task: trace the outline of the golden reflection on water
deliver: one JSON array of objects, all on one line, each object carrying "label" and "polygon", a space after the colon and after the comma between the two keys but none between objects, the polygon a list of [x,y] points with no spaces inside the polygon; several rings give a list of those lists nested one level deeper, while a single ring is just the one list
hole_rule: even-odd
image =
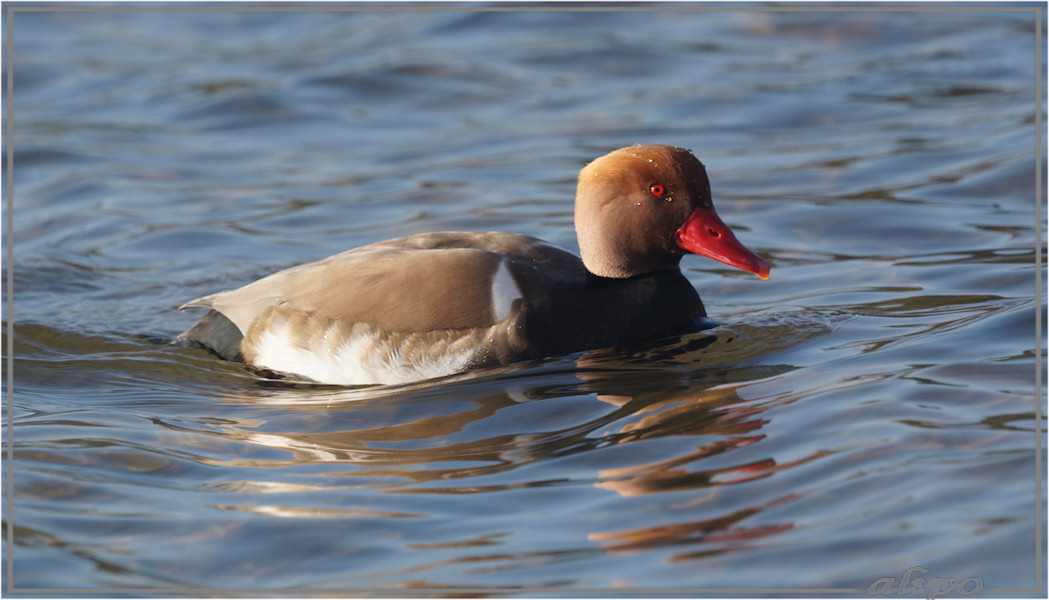
[{"label": "golden reflection on water", "polygon": [[[508,473],[534,462],[569,456],[600,455],[601,451],[664,438],[696,441],[673,456],[627,466],[603,467],[596,457],[589,479],[576,472],[575,481],[626,498],[688,490],[692,494],[685,510],[714,501],[721,487],[768,477],[776,471],[818,458],[818,454],[782,464],[770,457],[703,468],[704,461],[756,444],[765,438],[762,428],[769,423],[761,403],[746,400],[738,393],[749,384],[725,384],[724,372],[707,384],[691,370],[666,369],[666,364],[688,364],[686,356],[719,341],[708,335],[701,344],[684,340],[676,353],[667,350],[662,369],[632,369],[621,353],[615,363],[606,352],[588,353],[574,359],[571,370],[554,366],[558,381],[549,390],[518,387],[511,370],[461,385],[462,399],[438,402],[428,396],[448,391],[432,384],[397,390],[372,390],[372,399],[365,399],[366,390],[306,389],[299,387],[255,389],[217,399],[232,406],[254,403],[282,409],[274,420],[230,418],[206,434],[239,444],[281,453],[252,459],[253,452],[225,462],[230,467],[280,469],[308,466],[313,482],[294,483],[257,478],[220,483],[223,491],[289,498],[288,503],[233,502],[217,505],[218,509],[285,519],[418,519],[424,528],[429,513],[423,503],[417,512],[354,507],[303,506],[293,496],[329,490],[367,488],[386,494],[481,494],[552,484],[521,477],[486,484],[485,477]],[[712,543],[721,548],[790,529],[791,523],[744,527],[740,523],[765,508],[756,505],[715,517],[657,526],[594,531],[579,538],[578,552],[628,552],[651,547]],[[587,409],[544,430],[515,433],[486,420],[513,419],[532,402],[540,403],[568,395],[587,405]],[[499,553],[421,562],[411,567],[373,573],[376,577],[421,572],[457,564],[554,560],[550,556],[520,553],[503,556]],[[501,546],[508,532],[492,532],[463,539],[407,544],[420,552]],[[685,551],[671,560],[686,560],[692,553]],[[283,417],[290,429],[280,429]]]}]

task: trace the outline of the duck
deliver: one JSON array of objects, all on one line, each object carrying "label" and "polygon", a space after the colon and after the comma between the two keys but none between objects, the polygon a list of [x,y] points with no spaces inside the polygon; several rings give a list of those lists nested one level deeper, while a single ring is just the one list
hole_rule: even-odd
[{"label": "duck", "polygon": [[706,167],[687,149],[652,144],[619,148],[586,164],[578,174],[574,220],[580,256],[530,235],[504,232],[443,232],[423,233],[361,246],[318,261],[287,268],[241,287],[194,299],[179,308],[209,308],[209,312],[177,338],[181,342],[202,346],[226,360],[242,362],[262,370],[323,384],[346,385],[400,384],[603,348],[622,346],[713,326],[698,292],[680,270],[681,259],[690,253],[704,256],[768,279],[771,265],[741,244],[715,211]]}]

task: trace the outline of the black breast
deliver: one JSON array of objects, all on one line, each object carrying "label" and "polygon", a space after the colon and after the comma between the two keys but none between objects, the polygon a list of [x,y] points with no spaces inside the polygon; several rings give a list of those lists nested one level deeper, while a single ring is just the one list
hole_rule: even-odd
[{"label": "black breast", "polygon": [[527,358],[539,358],[566,354],[584,350],[628,344],[689,330],[697,320],[707,315],[699,295],[689,281],[676,269],[622,279],[603,278],[587,273],[584,278],[553,283],[544,293],[527,298],[517,324],[528,344]]}]

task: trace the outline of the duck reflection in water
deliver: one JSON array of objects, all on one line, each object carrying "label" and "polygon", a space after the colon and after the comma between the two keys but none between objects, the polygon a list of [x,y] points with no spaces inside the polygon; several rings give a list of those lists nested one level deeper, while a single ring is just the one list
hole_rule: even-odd
[{"label": "duck reflection in water", "polygon": [[[603,551],[628,551],[650,546],[744,539],[790,528],[790,524],[745,528],[739,524],[779,500],[751,502],[742,511],[738,501],[718,510],[718,490],[770,476],[777,470],[797,463],[779,464],[770,456],[731,459],[734,453],[761,443],[767,423],[762,402],[740,397],[739,391],[755,380],[773,376],[789,367],[739,367],[732,358],[697,369],[698,358],[719,343],[715,334],[691,334],[677,343],[630,354],[620,350],[592,351],[571,359],[549,361],[523,369],[506,368],[449,383],[356,389],[316,387],[261,387],[222,399],[229,404],[274,407],[274,418],[267,421],[229,419],[223,428],[210,434],[266,451],[248,451],[235,459],[237,466],[311,469],[325,463],[332,485],[401,494],[476,494],[571,483],[533,480],[537,471],[514,471],[541,461],[572,460],[575,479],[591,480],[590,486],[627,498],[653,494],[684,493],[688,500],[670,509],[676,517],[714,514],[700,519],[678,519],[675,524],[591,533],[586,537]],[[658,445],[660,459],[634,464],[632,456],[652,456],[651,446],[635,455],[612,451],[616,448],[641,443]],[[272,450],[286,451],[287,457],[274,458]]]}]

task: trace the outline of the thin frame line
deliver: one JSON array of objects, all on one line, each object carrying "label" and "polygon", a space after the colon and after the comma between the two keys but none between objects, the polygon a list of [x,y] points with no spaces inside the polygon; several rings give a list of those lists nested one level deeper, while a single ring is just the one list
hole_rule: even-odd
[{"label": "thin frame line", "polygon": [[978,7],[925,5],[919,6],[880,6],[876,3],[853,6],[765,6],[748,10],[744,7],[684,6],[660,3],[649,6],[537,6],[533,3],[509,6],[486,6],[468,2],[437,6],[407,2],[399,6],[391,4],[356,4],[336,6],[310,3],[297,6],[282,5],[274,7],[253,5],[234,8],[185,4],[156,8],[144,6],[129,7],[113,6],[96,7],[80,4],[68,6],[8,6],[6,29],[7,43],[6,111],[7,175],[4,188],[7,195],[7,274],[7,402],[8,406],[6,491],[8,524],[7,587],[9,592],[66,593],[81,591],[92,593],[174,593],[213,590],[226,592],[269,593],[341,591],[412,596],[436,593],[479,593],[490,592],[506,594],[564,593],[569,594],[641,594],[750,593],[811,594],[864,593],[860,588],[540,588],[521,587],[501,588],[432,588],[413,590],[398,588],[215,588],[211,587],[91,588],[13,588],[13,453],[11,449],[14,426],[13,380],[14,376],[13,346],[13,166],[13,69],[13,16],[15,12],[174,13],[394,12],[437,13],[466,12],[659,12],[673,13],[728,12],[901,12],[916,13],[939,12],[994,13],[1033,12],[1035,16],[1035,128],[1036,132],[1035,205],[1036,226],[1035,277],[1035,332],[1035,458],[1036,480],[1035,506],[1036,582],[1032,588],[993,588],[986,592],[1018,593],[1032,591],[1043,593],[1043,516],[1040,509],[1042,501],[1042,317],[1042,162],[1042,95],[1042,2],[1030,7],[996,7],[981,2]]},{"label": "thin frame line", "polygon": [[1035,323],[1036,327],[1035,352],[1035,471],[1035,521],[1036,525],[1035,538],[1035,586],[1040,594],[1045,594],[1044,575],[1045,561],[1043,552],[1044,516],[1042,509],[1042,473],[1043,469],[1042,424],[1043,415],[1042,364],[1043,349],[1042,345],[1043,329],[1042,315],[1043,295],[1042,267],[1043,177],[1042,167],[1043,157],[1043,58],[1042,11],[1040,7],[1035,12],[1035,53],[1036,61],[1035,84],[1035,151],[1036,158],[1035,175],[1035,230],[1036,240],[1035,263]]},{"label": "thin frame line", "polygon": [[7,71],[5,96],[6,104],[5,117],[7,126],[5,141],[7,146],[6,159],[7,170],[4,190],[7,198],[6,231],[6,309],[7,393],[8,405],[6,431],[6,480],[7,554],[6,558],[7,586],[9,591],[13,590],[14,572],[14,487],[13,483],[14,465],[13,455],[14,415],[13,390],[14,368],[13,352],[14,346],[13,293],[14,272],[13,249],[13,180],[14,170],[13,149],[14,145],[13,78],[14,63],[13,54],[13,8],[9,8],[6,15],[6,43]]},{"label": "thin frame line", "polygon": [[[116,592],[121,593],[199,593],[203,591],[218,591],[226,593],[277,594],[293,593],[304,594],[323,592],[380,593],[401,596],[490,593],[513,594],[531,594],[554,593],[569,595],[576,594],[583,595],[615,593],[613,595],[640,594],[693,595],[697,593],[714,594],[735,594],[772,593],[789,595],[804,594],[836,594],[847,593],[858,594],[866,592],[866,588],[800,588],[784,590],[770,587],[744,588],[584,588],[522,587],[441,587],[408,589],[399,587],[346,587],[274,588],[172,587],[84,588],[18,588],[13,592],[49,594],[67,594],[87,590],[96,593]],[[1025,591],[1025,588],[1000,588],[1011,591]]]},{"label": "thin frame line", "polygon": [[[65,6],[11,6],[13,11],[46,13],[59,12],[125,13],[147,12],[154,13],[174,12],[241,13],[330,12],[401,12],[424,13],[489,12],[633,12],[687,13],[702,12],[741,12],[742,6],[695,5],[678,6],[672,0],[647,6],[591,5],[546,5],[538,6],[534,3],[495,6],[474,2],[447,2],[453,6],[406,2],[395,4],[385,2],[374,5],[358,3],[329,5],[324,3],[305,2],[300,6],[290,6],[284,3],[274,6],[252,4],[237,8],[211,5],[196,6],[191,3],[180,3],[176,5],[161,5],[157,8],[147,7],[104,6],[96,7],[80,4]],[[874,12],[878,13],[909,12],[930,13],[953,12],[979,13],[1032,12],[1033,8],[1012,6],[998,7],[980,1],[977,7],[967,7],[960,5],[941,6],[924,4],[920,6],[879,6],[875,3],[852,6],[833,5],[829,6],[768,6],[745,12]],[[633,0],[624,0],[632,4],[638,4]]]}]

